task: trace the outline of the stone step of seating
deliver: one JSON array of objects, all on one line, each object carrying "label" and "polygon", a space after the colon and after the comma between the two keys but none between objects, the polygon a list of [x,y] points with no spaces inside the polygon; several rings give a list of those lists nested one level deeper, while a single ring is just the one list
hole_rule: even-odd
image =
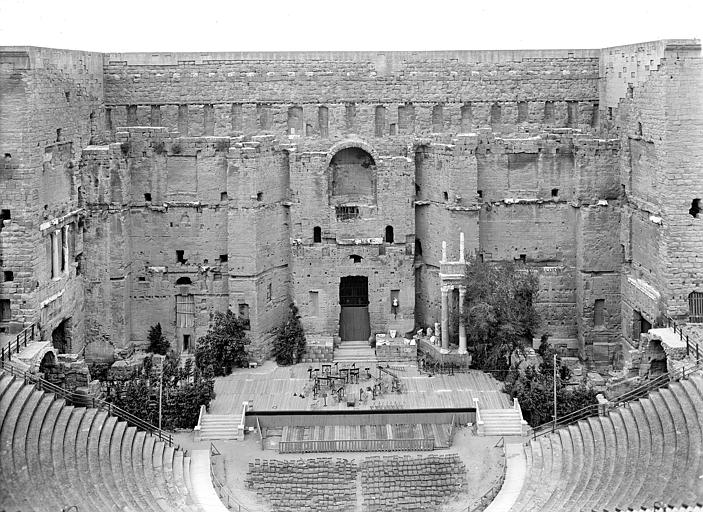
[{"label": "stone step of seating", "polygon": [[64,401],[0,370],[0,503],[4,509],[34,511],[61,510],[73,505],[88,511],[202,512],[190,497],[189,459],[182,452],[147,434],[139,431],[102,410],[67,405]]},{"label": "stone step of seating", "polygon": [[686,503],[697,503],[703,499],[703,484],[699,476],[703,467],[701,452],[703,439],[703,376],[693,375],[688,379],[652,392],[646,397],[611,410],[602,417],[594,416],[530,441],[525,448],[528,470],[522,489],[511,511],[554,512],[564,510],[644,510],[656,503],[672,504],[668,510]]}]

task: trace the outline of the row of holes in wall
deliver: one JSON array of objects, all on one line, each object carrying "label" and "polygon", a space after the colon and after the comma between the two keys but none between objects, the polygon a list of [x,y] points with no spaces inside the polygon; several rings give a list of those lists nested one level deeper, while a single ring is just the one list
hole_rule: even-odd
[{"label": "row of holes in wall", "polygon": [[[382,105],[376,105],[374,112],[374,134],[379,137],[414,132],[416,116],[414,103],[407,103],[397,107],[397,122],[387,123],[388,108]],[[316,133],[323,137],[329,137],[329,109],[325,106],[317,106],[317,127],[306,121],[302,106],[291,106],[287,112],[287,134],[292,135],[303,135],[310,136]],[[515,119],[504,119],[503,112],[504,104],[494,103],[490,106],[489,123],[494,126],[506,123],[525,123],[530,121],[529,104],[536,102],[518,101],[517,106],[517,115]],[[268,104],[257,104],[258,129],[271,130],[273,126],[272,106]],[[442,132],[446,130],[445,104],[437,104],[432,107],[431,121],[433,132]],[[203,107],[203,119],[204,135],[214,135],[215,125],[214,105],[206,103]],[[233,131],[244,131],[244,116],[242,104],[231,104],[230,120]],[[461,130],[470,129],[474,122],[473,103],[464,103],[460,108]],[[537,102],[542,104],[541,122],[548,124],[557,123],[555,101]],[[567,101],[567,112],[566,127],[576,127],[579,123],[579,101]],[[179,105],[177,123],[179,133],[183,136],[188,135],[189,105]],[[353,130],[357,115],[356,104],[347,104],[345,111],[345,125],[347,130]],[[137,105],[128,105],[126,120],[127,126],[136,126],[140,124],[137,112]],[[163,126],[160,105],[151,105],[150,122],[151,126]],[[596,127],[598,123],[598,103],[588,103],[592,106],[591,119],[587,120],[589,125]],[[106,108],[106,124],[108,130],[113,131],[112,108]],[[608,114],[612,119],[612,108]],[[57,130],[57,140],[61,135]]]},{"label": "row of holes in wall", "polygon": [[[394,243],[394,231],[393,227],[389,225],[390,226],[386,226],[384,234],[384,241],[387,243]],[[313,229],[313,243],[322,243],[322,228],[319,226],[315,226]]]}]

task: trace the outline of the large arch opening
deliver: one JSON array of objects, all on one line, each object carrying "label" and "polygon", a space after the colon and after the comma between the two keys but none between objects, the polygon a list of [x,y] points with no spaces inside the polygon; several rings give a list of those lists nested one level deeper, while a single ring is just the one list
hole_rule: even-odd
[{"label": "large arch opening", "polygon": [[359,147],[347,147],[334,154],[329,165],[331,181],[330,193],[335,204],[354,203],[375,203],[376,175],[376,163],[371,154]]}]

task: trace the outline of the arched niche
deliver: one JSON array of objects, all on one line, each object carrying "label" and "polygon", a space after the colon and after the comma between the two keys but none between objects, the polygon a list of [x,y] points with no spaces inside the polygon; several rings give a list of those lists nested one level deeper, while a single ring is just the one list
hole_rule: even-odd
[{"label": "arched niche", "polygon": [[374,204],[376,196],[376,161],[372,154],[358,146],[343,147],[330,158],[328,167],[330,183],[329,192],[332,204]]}]

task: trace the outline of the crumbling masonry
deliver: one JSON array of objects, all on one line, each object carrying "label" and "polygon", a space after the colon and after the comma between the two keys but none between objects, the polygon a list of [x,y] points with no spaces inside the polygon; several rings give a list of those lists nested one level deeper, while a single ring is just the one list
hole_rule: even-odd
[{"label": "crumbling masonry", "polygon": [[249,320],[255,357],[266,357],[272,333],[295,300],[311,340],[358,337],[392,329],[402,332],[439,322],[441,241],[448,240],[451,257],[458,255],[458,233],[465,233],[466,252],[490,260],[516,260],[540,270],[540,307],[553,338],[595,363],[611,364],[619,351],[665,313],[682,321],[703,319],[703,218],[690,212],[694,199],[703,197],[703,62],[699,41],[669,40],[596,50],[316,53],[234,53],[104,54],[26,47],[0,47],[0,244],[2,273],[0,327],[7,337],[34,323],[61,353],[84,350],[88,360],[99,360],[132,343],[145,346],[149,326],[159,322],[176,349],[188,348],[206,331],[212,312],[228,308]]}]

